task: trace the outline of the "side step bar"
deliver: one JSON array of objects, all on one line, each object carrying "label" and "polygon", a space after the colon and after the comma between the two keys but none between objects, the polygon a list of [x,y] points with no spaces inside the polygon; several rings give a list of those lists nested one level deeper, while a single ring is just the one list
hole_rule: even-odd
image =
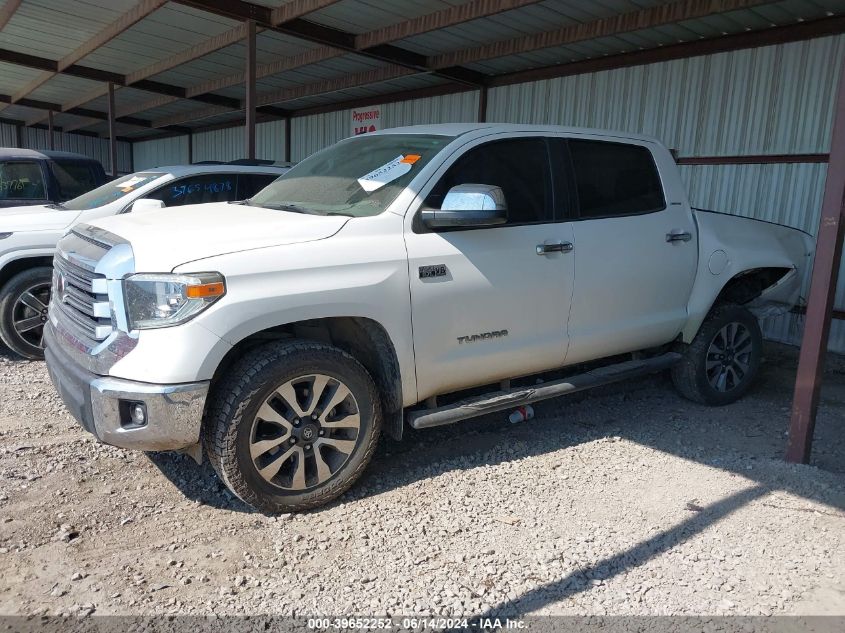
[{"label": "side step bar", "polygon": [[670,352],[653,358],[627,361],[602,367],[559,380],[532,387],[521,387],[470,398],[450,405],[429,409],[408,412],[407,421],[413,429],[423,429],[450,424],[489,413],[592,388],[667,369],[676,363],[681,359],[681,354]]}]

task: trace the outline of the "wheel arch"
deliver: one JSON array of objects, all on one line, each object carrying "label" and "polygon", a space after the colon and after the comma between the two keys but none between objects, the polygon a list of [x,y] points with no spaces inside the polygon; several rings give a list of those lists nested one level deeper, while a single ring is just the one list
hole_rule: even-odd
[{"label": "wheel arch", "polygon": [[[715,291],[715,295],[709,302],[702,305],[703,310],[691,311],[682,335],[683,342],[687,343],[691,342],[700,329],[707,316],[718,306],[730,303],[746,307],[757,316],[766,316],[769,302],[775,306],[782,306],[784,311],[795,302],[789,299],[796,294],[800,283],[796,268],[782,265],[761,266],[739,271],[720,285],[714,285],[711,292]],[[769,301],[758,301],[764,295],[777,294]],[[780,292],[774,293],[775,288]]]},{"label": "wheel arch", "polygon": [[7,283],[15,276],[20,273],[33,268],[42,267],[52,267],[53,263],[53,255],[32,255],[14,259],[5,263],[0,271],[0,289],[4,288]]},{"label": "wheel arch", "polygon": [[385,419],[384,430],[397,440],[401,440],[403,428],[403,402],[401,370],[395,347],[386,329],[378,322],[370,318],[345,316],[317,318],[277,325],[253,333],[237,341],[225,354],[214,370],[211,382],[211,390],[230,366],[248,352],[260,346],[276,340],[292,338],[315,340],[336,346],[350,354],[359,361],[370,374],[377,386]]}]

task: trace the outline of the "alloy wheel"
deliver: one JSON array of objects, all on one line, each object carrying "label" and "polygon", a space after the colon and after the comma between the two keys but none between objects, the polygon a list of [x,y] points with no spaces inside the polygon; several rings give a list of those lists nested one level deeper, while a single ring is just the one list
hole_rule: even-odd
[{"label": "alloy wheel", "polygon": [[263,402],[253,421],[250,436],[250,456],[259,475],[270,484],[288,491],[302,491],[322,485],[334,476],[348,461],[356,448],[360,430],[361,420],[357,401],[349,388],[338,379],[322,374],[310,374],[290,380],[280,386]]},{"label": "alloy wheel", "polygon": [[746,326],[738,322],[732,322],[727,324],[718,331],[712,340],[707,352],[705,369],[709,383],[715,390],[723,393],[728,392],[738,387],[750,371],[753,348],[751,332]]},{"label": "alloy wheel", "polygon": [[12,322],[14,330],[23,341],[38,348],[43,348],[43,335],[44,327],[48,318],[48,306],[50,298],[50,282],[39,282],[25,289],[16,300],[12,314]]}]

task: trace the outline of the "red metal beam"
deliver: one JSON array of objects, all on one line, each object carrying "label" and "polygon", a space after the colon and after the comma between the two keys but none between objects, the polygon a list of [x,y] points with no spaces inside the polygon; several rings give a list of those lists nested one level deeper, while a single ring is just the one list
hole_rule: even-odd
[{"label": "red metal beam", "polygon": [[256,151],[256,24],[254,20],[247,20],[246,27],[245,92],[245,144],[246,158],[254,160]]},{"label": "red metal beam", "polygon": [[117,145],[115,120],[116,116],[115,112],[114,83],[108,83],[108,121],[110,165],[113,179],[118,177],[117,156]]},{"label": "red metal beam", "polygon": [[840,77],[831,142],[831,150],[817,238],[816,251],[794,394],[786,459],[791,462],[808,463],[810,456],[830,327],[845,230],[845,66]]},{"label": "red metal beam", "polygon": [[471,48],[448,52],[429,58],[429,66],[435,69],[467,64],[500,57],[526,53],[541,49],[571,44],[604,37],[608,37],[676,23],[770,3],[775,0],[678,0],[651,7],[582,23],[571,24],[557,29],[485,44]]},{"label": "red metal beam", "polygon": [[0,10],[0,30],[2,30],[10,20],[19,7],[22,0],[7,0]]},{"label": "red metal beam", "polygon": [[768,155],[743,155],[721,156],[694,156],[678,157],[676,161],[678,165],[726,165],[749,164],[778,164],[801,163],[827,163],[829,159],[829,154],[790,154]]}]

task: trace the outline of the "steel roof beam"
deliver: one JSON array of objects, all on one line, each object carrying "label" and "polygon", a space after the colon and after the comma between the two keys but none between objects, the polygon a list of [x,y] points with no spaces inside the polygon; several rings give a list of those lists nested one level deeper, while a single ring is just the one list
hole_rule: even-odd
[{"label": "steel roof beam", "polygon": [[308,14],[328,7],[339,2],[341,0],[291,0],[291,1],[271,11],[270,18],[271,23],[275,25],[281,24]]},{"label": "steel roof beam", "polygon": [[538,3],[542,0],[470,0],[469,2],[393,24],[355,36],[355,46],[359,49],[364,49],[440,29],[446,28],[503,12]]},{"label": "steel roof beam", "polygon": [[22,0],[7,0],[0,9],[0,30],[3,29],[13,16],[19,7]]},{"label": "steel roof beam", "polygon": [[25,86],[13,96],[14,103],[25,97],[59,73],[121,34],[135,24],[161,7],[168,0],[142,0],[138,4],[105,27],[63,58],[57,61],[55,71],[46,71]]},{"label": "steel roof beam", "polygon": [[[260,106],[265,106],[286,101],[323,94],[358,86],[382,82],[410,75],[417,74],[415,70],[394,66],[388,66],[346,76],[340,78],[325,80],[303,85],[285,88],[269,93],[258,95],[257,102]],[[209,108],[202,111],[186,113],[163,118],[152,122],[154,127],[160,127],[178,124],[222,114],[219,108]]]},{"label": "steel roof beam", "polygon": [[545,48],[554,47],[656,27],[771,3],[776,0],[677,0],[673,2],[583,23],[575,24],[558,29],[510,39],[433,56],[429,61],[429,66],[434,69],[477,62],[507,56],[521,54]]},{"label": "steel roof beam", "polygon": [[273,9],[241,0],[175,0],[176,2],[229,18],[241,20],[255,20],[260,26],[301,39],[340,49],[350,53],[354,53],[424,72],[433,72],[439,76],[452,80],[477,86],[483,85],[486,79],[485,75],[463,68],[441,68],[433,71],[428,65],[426,56],[387,44],[383,44],[364,49],[356,48],[355,34],[301,19],[297,17],[281,23],[273,23]]}]

